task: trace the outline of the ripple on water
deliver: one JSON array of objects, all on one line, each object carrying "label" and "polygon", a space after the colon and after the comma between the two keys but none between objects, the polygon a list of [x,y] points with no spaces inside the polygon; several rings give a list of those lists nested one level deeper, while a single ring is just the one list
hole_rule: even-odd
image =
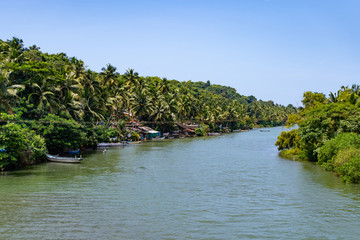
[{"label": "ripple on water", "polygon": [[56,164],[42,164],[22,171],[0,176],[0,237],[6,239],[358,239],[360,232],[358,221],[360,217],[360,189],[358,185],[345,185],[330,173],[326,172],[312,164],[289,161],[279,158],[274,143],[282,128],[272,128],[270,133],[262,134],[257,130],[208,138],[183,139],[161,143],[148,143],[127,147],[110,149],[104,154],[100,151],[89,154],[80,165]]}]

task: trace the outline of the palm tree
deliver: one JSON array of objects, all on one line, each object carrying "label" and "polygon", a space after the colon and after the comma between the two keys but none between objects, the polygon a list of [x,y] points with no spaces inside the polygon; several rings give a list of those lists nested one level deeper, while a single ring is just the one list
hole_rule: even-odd
[{"label": "palm tree", "polygon": [[75,77],[75,73],[73,72],[69,72],[65,74],[65,79],[58,84],[60,85],[58,88],[60,96],[60,99],[65,98],[66,98],[72,95],[72,93],[77,93],[80,91],[81,87],[81,85],[79,81]]},{"label": "palm tree", "polygon": [[21,39],[14,37],[12,39],[5,42],[4,41],[1,47],[1,54],[5,59],[6,62],[12,62],[19,63],[22,59],[22,55],[24,52],[25,51],[23,42]]},{"label": "palm tree", "polygon": [[58,105],[57,100],[54,93],[54,89],[51,87],[55,84],[49,83],[53,81],[53,79],[49,78],[47,79],[43,78],[37,83],[35,82],[31,84],[30,89],[31,87],[31,92],[28,96],[28,100],[27,98],[28,103],[32,103],[36,106],[38,110],[49,110],[50,113],[53,113],[54,109]]},{"label": "palm tree", "polygon": [[99,93],[102,91],[99,80],[98,81],[97,75],[96,73],[90,70],[87,70],[84,75],[84,78],[80,80],[80,83],[82,87],[83,88],[87,87],[87,88],[91,89],[91,91],[98,93]]},{"label": "palm tree", "polygon": [[11,73],[6,73],[4,77],[2,73],[0,76],[0,105],[1,105],[6,109],[8,113],[13,114],[13,111],[11,107],[12,103],[14,103],[14,101],[13,100],[17,98],[17,92],[19,89],[23,89],[25,87],[22,85],[11,85],[9,82],[8,77],[10,74]]},{"label": "palm tree", "polygon": [[136,117],[140,120],[144,120],[153,113],[153,109],[151,103],[151,98],[150,98],[146,89],[137,89],[133,94],[131,101],[131,108]]},{"label": "palm tree", "polygon": [[360,85],[354,84],[353,84],[351,89],[352,91],[353,92],[357,94],[360,92]]},{"label": "palm tree", "polygon": [[152,107],[153,111],[151,115],[151,116],[155,122],[160,121],[167,121],[170,115],[169,108],[169,107],[166,102],[164,97],[163,96],[159,96],[154,102]]},{"label": "palm tree", "polygon": [[169,93],[164,96],[164,100],[166,104],[167,105],[169,110],[169,114],[174,117],[177,112],[177,106],[178,106],[177,104],[176,97],[174,93]]},{"label": "palm tree", "polygon": [[70,71],[74,74],[74,78],[81,82],[85,74],[85,69],[84,62],[81,60],[79,60],[74,57],[73,56],[70,60],[71,66],[70,64],[71,71],[69,68],[68,71]]},{"label": "palm tree", "polygon": [[112,64],[107,64],[106,68],[103,67],[101,70],[103,71],[99,74],[102,76],[103,84],[108,88],[114,85],[115,84],[117,84],[117,80],[116,80],[119,74],[116,71],[117,68],[111,65]]},{"label": "palm tree", "polygon": [[164,94],[170,91],[169,80],[168,82],[167,78],[162,78],[162,79],[158,86],[158,90],[162,93]]},{"label": "palm tree", "polygon": [[129,88],[136,86],[139,80],[139,75],[138,73],[133,70],[135,69],[128,69],[123,76],[124,79],[126,84]]},{"label": "palm tree", "polygon": [[337,96],[337,94],[332,92],[330,92],[329,97],[329,101],[334,103],[338,101]]},{"label": "palm tree", "polygon": [[101,112],[102,102],[101,104],[98,97],[97,97],[95,92],[88,87],[85,87],[83,92],[82,101],[82,117],[85,121],[89,121],[96,120],[96,121],[105,119]]}]

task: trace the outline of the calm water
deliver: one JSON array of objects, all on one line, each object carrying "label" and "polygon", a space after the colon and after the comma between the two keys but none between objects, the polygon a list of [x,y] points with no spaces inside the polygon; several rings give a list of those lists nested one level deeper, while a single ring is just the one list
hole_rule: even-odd
[{"label": "calm water", "polygon": [[100,151],[92,153],[84,159],[82,164],[77,165],[53,163],[42,164],[25,170],[0,175],[0,239],[360,239],[360,185],[345,185],[330,173],[325,172],[313,164],[290,161],[279,158],[274,143],[282,128],[272,128],[270,132],[254,131],[230,134],[218,137],[172,140],[166,142],[150,143],[110,149],[104,154]]}]

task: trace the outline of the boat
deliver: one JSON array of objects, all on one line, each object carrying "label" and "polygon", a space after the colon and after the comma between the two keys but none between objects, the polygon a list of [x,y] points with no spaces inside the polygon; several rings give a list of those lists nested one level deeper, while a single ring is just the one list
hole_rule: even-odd
[{"label": "boat", "polygon": [[141,141],[126,141],[127,144],[141,144]]},{"label": "boat", "polygon": [[270,130],[260,130],[260,132],[270,132]]},{"label": "boat", "polygon": [[164,135],[163,137],[160,137],[152,138],[151,141],[164,141],[165,139]]},{"label": "boat", "polygon": [[68,151],[68,154],[72,155],[79,154],[80,153],[80,149],[76,149],[78,150]]},{"label": "boat", "polygon": [[122,146],[127,145],[130,143],[124,142],[119,142],[115,143],[98,143],[97,147],[111,147]]},{"label": "boat", "polygon": [[220,133],[215,132],[211,133],[208,133],[208,136],[219,136],[222,134]]},{"label": "boat", "polygon": [[69,163],[80,163],[83,158],[80,156],[81,157],[74,156],[76,157],[62,157],[48,154],[46,155],[48,160],[52,162]]}]

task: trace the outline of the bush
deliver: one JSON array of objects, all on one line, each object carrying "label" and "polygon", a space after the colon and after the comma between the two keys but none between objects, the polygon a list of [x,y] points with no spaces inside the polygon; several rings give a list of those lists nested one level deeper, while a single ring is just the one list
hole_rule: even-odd
[{"label": "bush", "polygon": [[92,126],[90,126],[84,127],[86,126],[82,127],[82,131],[84,132],[86,136],[84,140],[82,143],[84,147],[89,148],[96,149],[98,142],[98,137],[96,129]]},{"label": "bush", "polygon": [[360,135],[355,133],[341,133],[336,136],[336,137],[329,140],[324,143],[323,146],[318,149],[317,148],[318,156],[318,164],[323,166],[328,170],[333,170],[334,167],[333,162],[334,158],[338,155],[339,151],[346,149],[353,148],[360,148]]},{"label": "bush", "polygon": [[342,180],[348,183],[359,183],[360,181],[360,149],[353,148],[350,148],[346,149],[340,150],[334,159],[334,169],[337,174],[342,178]]},{"label": "bush", "polygon": [[195,134],[198,136],[204,136],[204,134],[202,130],[203,129],[197,128],[195,130]]},{"label": "bush", "polygon": [[282,131],[280,135],[279,135],[275,144],[277,147],[278,145],[278,150],[290,149],[299,147],[300,137],[298,136],[297,129],[294,129],[290,131]]},{"label": "bush", "polygon": [[134,141],[139,141],[140,140],[140,136],[138,132],[133,131],[131,134],[131,140]]},{"label": "bush", "polygon": [[47,152],[44,139],[38,135],[36,135],[34,131],[30,131],[29,129],[18,124],[13,123],[9,123],[0,127],[0,148],[6,150],[6,152],[0,152],[0,166],[1,170],[17,168],[35,163],[45,159]]},{"label": "bush", "polygon": [[205,124],[201,124],[200,127],[200,128],[195,129],[195,134],[198,136],[206,136],[209,131],[209,126]]},{"label": "bush", "polygon": [[78,123],[73,120],[66,119],[50,114],[44,118],[40,119],[40,123],[42,121],[45,123],[33,125],[33,128],[37,130],[38,133],[46,139],[46,144],[48,151],[52,154],[56,154],[63,153],[71,149],[76,149],[86,144],[86,133],[82,131],[82,126]]}]

